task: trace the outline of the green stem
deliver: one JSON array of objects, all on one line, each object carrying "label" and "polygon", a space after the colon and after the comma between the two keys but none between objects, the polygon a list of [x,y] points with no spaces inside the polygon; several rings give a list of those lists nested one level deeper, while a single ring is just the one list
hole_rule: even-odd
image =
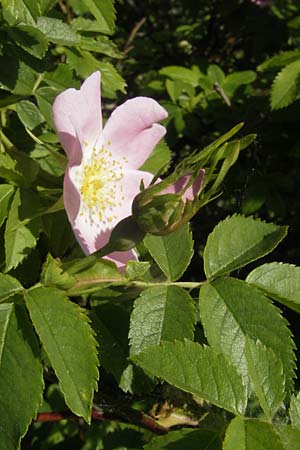
[{"label": "green stem", "polygon": [[113,285],[128,287],[136,287],[140,288],[145,289],[152,287],[161,286],[176,286],[188,289],[190,290],[198,288],[204,284],[208,281],[196,282],[178,282],[168,281],[156,282],[138,281],[128,280],[125,278],[110,278],[100,279],[98,278],[93,280],[89,279],[85,280],[83,279],[79,281],[69,290],[75,289],[79,289],[83,287],[87,284],[91,286],[94,284],[108,283],[112,286]]},{"label": "green stem", "polygon": [[0,129],[0,139],[4,146],[8,149],[14,148],[14,145]]},{"label": "green stem", "polygon": [[33,95],[37,89],[42,81],[44,77],[44,74],[39,74],[37,78],[33,87],[32,91]]},{"label": "green stem", "polygon": [[206,281],[192,282],[175,282],[170,281],[158,282],[154,282],[134,281],[130,281],[127,283],[131,286],[146,288],[150,287],[159,286],[176,286],[188,289],[195,289],[207,283]]}]

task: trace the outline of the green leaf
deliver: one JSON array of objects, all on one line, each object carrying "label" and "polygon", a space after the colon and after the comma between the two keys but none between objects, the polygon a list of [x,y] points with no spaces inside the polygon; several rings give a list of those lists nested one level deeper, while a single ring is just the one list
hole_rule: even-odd
[{"label": "green leaf", "polygon": [[4,239],[5,237],[5,244],[6,264],[5,271],[9,271],[13,268],[17,267],[28,255],[36,245],[38,234],[39,236],[40,221],[39,219],[35,219],[26,224],[21,223],[26,219],[30,220],[30,217],[34,215],[38,209],[39,205],[39,197],[34,191],[18,189],[15,194],[12,202],[6,225]]},{"label": "green leaf", "polygon": [[0,424],[1,433],[0,446],[0,450],[14,450],[19,449],[20,439],[24,436],[42,401],[43,382],[42,373],[42,366],[39,359],[39,346],[31,324],[29,320],[24,307],[16,304],[0,304],[0,311]]},{"label": "green leaf", "polygon": [[227,274],[256,260],[271,252],[287,234],[287,227],[283,226],[278,226],[274,224],[256,220],[251,217],[246,217],[239,215],[233,215],[218,224],[209,236],[204,251],[204,265],[206,276],[210,279],[222,275]]},{"label": "green leaf", "polygon": [[[80,270],[76,271],[76,267],[77,261],[73,262],[73,266],[64,268],[68,274],[73,275],[76,282],[74,286],[68,290],[68,295],[72,296],[85,295],[99,290],[112,284],[118,284],[123,279],[115,264],[111,261],[103,259],[98,259],[92,256],[85,258],[88,266]],[[78,264],[82,264],[79,259]],[[82,263],[84,265],[84,259]]]},{"label": "green leaf", "polygon": [[14,42],[20,47],[30,54],[37,58],[42,59],[45,55],[48,48],[48,40],[44,33],[38,28],[34,26],[30,25],[17,25],[19,26],[9,28],[9,34]]},{"label": "green leaf", "polygon": [[113,58],[122,58],[122,53],[118,49],[118,47],[106,36],[98,36],[95,38],[81,36],[80,43],[80,48],[92,52],[103,54],[109,56]]},{"label": "green leaf", "polygon": [[23,186],[25,183],[24,177],[23,175],[17,166],[17,161],[11,157],[8,153],[0,153],[0,176],[8,181],[13,182],[11,183]]},{"label": "green leaf", "polygon": [[173,80],[178,80],[193,86],[196,87],[198,86],[199,76],[199,74],[190,69],[180,66],[167,66],[162,68],[159,72],[159,74],[166,76],[172,79]]},{"label": "green leaf", "polygon": [[196,318],[195,309],[192,299],[188,293],[180,287],[174,286],[158,286],[146,289],[134,303],[134,308],[131,316],[129,337],[131,346],[130,353],[133,355],[142,352],[148,347],[158,345],[163,341],[182,340],[186,339],[193,340],[194,334],[194,326]]},{"label": "green leaf", "polygon": [[97,387],[98,373],[97,367],[98,363],[96,347],[93,331],[89,325],[87,317],[82,309],[70,301],[58,289],[45,287],[31,290],[25,294],[25,299],[33,324],[47,354],[57,377],[66,402],[70,409],[76,414],[83,417],[89,423],[94,391]]},{"label": "green leaf", "polygon": [[59,93],[59,91],[53,87],[44,87],[37,89],[34,94],[36,98],[39,107],[42,114],[46,120],[49,126],[54,127],[53,123],[52,112],[52,106],[55,98]]},{"label": "green leaf", "polygon": [[225,80],[225,75],[222,69],[218,66],[214,64],[213,64],[208,67],[207,74],[209,79],[212,84],[217,83],[222,87]]},{"label": "green leaf", "polygon": [[0,227],[1,227],[8,215],[10,203],[14,192],[14,186],[13,186],[9,184],[1,184],[0,187]]},{"label": "green leaf", "polygon": [[274,354],[282,362],[286,385],[286,392],[290,394],[293,382],[295,364],[294,345],[290,331],[287,326],[287,321],[282,317],[278,308],[256,288],[249,285],[243,281],[232,278],[223,278],[203,286],[200,292],[200,315],[202,324],[209,343],[216,351],[224,353],[235,366],[248,383],[249,376],[245,350],[247,338],[261,341],[264,346],[273,350]]},{"label": "green leaf", "polygon": [[299,450],[300,434],[300,430],[296,429],[289,425],[284,425],[286,424],[280,425],[280,424],[274,428],[285,450]]},{"label": "green leaf", "polygon": [[46,286],[51,286],[56,287],[60,289],[65,290],[69,289],[75,284],[76,280],[75,278],[63,270],[61,262],[59,260],[55,259],[48,253],[45,264],[44,264],[41,276],[41,282]]},{"label": "green leaf", "polygon": [[267,295],[276,300],[293,309],[298,312],[300,312],[300,268],[290,264],[273,262],[265,264],[256,268],[247,276],[246,281],[251,284],[263,290]]},{"label": "green leaf", "polygon": [[280,406],[284,399],[284,391],[285,383],[282,364],[280,360],[276,356],[272,349],[265,347],[258,339],[256,342],[248,338],[246,340],[245,353],[251,382],[254,390],[259,400],[261,406],[267,418],[272,420],[272,418]]},{"label": "green leaf", "polygon": [[160,268],[168,278],[169,280],[174,281],[180,278],[187,268],[193,255],[193,242],[192,235],[189,229],[189,223],[183,225],[175,231],[165,236],[147,236],[144,240],[145,245]]},{"label": "green leaf", "polygon": [[248,70],[250,71],[245,71],[235,72],[227,76],[223,84],[223,88],[227,95],[232,96],[233,96],[236,90],[242,85],[250,84],[251,83],[256,80],[256,74],[254,71]]},{"label": "green leaf", "polygon": [[43,81],[47,83],[52,87],[57,89],[61,91],[62,90],[72,87],[77,88],[79,87],[79,81],[75,80],[73,71],[70,67],[65,64],[58,64],[55,69],[44,73]]},{"label": "green leaf", "polygon": [[130,260],[127,262],[125,274],[126,272],[126,277],[132,280],[143,277],[149,270],[151,266],[151,263],[147,261],[146,262],[140,261]]},{"label": "green leaf", "polygon": [[159,346],[150,348],[145,352],[130,358],[148,372],[183,390],[199,397],[207,401],[235,414],[243,414],[246,407],[246,390],[241,378],[234,366],[228,363],[227,359],[221,354],[216,353],[213,349],[188,341],[183,342],[164,342]]},{"label": "green leaf", "polygon": [[222,443],[220,439],[219,433],[213,430],[206,430],[205,428],[196,430],[183,429],[169,432],[166,436],[159,436],[152,438],[150,442],[144,446],[145,450],[194,450],[222,450]]},{"label": "green leaf", "polygon": [[260,73],[262,71],[273,70],[277,70],[291,63],[300,59],[300,50],[296,49],[297,50],[288,51],[284,51],[268,59],[263,63],[258,66],[257,69]]},{"label": "green leaf", "polygon": [[289,414],[292,426],[300,430],[300,394],[299,392],[297,396],[293,395],[292,395],[291,399],[290,406]]},{"label": "green leaf", "polygon": [[10,91],[14,94],[23,96],[31,96],[38,74],[33,68],[28,66],[24,61],[22,61],[18,55],[13,53],[13,54],[6,55],[0,56],[0,64],[1,68],[0,77],[0,88]]},{"label": "green leaf", "polygon": [[[164,140],[161,140],[156,146],[149,157],[141,167],[140,170],[150,172],[154,174],[154,175],[160,172],[160,174],[164,173],[167,169],[170,163],[171,159],[171,152],[168,146]],[[161,169],[165,169],[162,172]]]},{"label": "green leaf", "polygon": [[235,417],[231,422],[227,429],[225,439],[223,445],[223,450],[265,450],[269,449],[276,450],[287,450],[280,441],[280,439],[277,435],[271,423],[265,422],[255,419],[244,419],[240,417]]},{"label": "green leaf", "polygon": [[30,187],[32,182],[36,180],[39,171],[39,167],[37,163],[25,153],[18,150],[14,148],[11,148],[4,153],[0,153],[0,176],[4,178],[14,184],[18,185],[22,187]]},{"label": "green leaf", "polygon": [[35,21],[39,13],[39,2],[36,0],[13,0],[15,1],[7,0],[1,0],[2,8],[7,12],[11,14],[17,22],[24,22],[30,24],[35,25]]},{"label": "green leaf", "polygon": [[89,9],[91,13],[92,13],[99,24],[100,28],[105,30],[105,33],[110,34],[114,33],[115,25],[115,15],[114,0],[83,0],[83,2]]},{"label": "green leaf", "polygon": [[76,31],[85,32],[91,32],[107,34],[111,34],[105,22],[104,21],[100,23],[96,20],[92,20],[79,16],[72,20],[71,24],[72,28]]},{"label": "green leaf", "polygon": [[61,20],[55,18],[49,17],[39,17],[37,21],[37,25],[40,30],[45,34],[50,41],[56,44],[71,46],[75,46],[79,45],[81,40],[79,35],[66,23]]},{"label": "green leaf", "polygon": [[23,287],[22,286],[17,279],[9,275],[4,274],[0,273],[0,302],[7,300],[7,298],[16,294],[23,291]]},{"label": "green leaf", "polygon": [[126,84],[124,80],[110,63],[99,61],[95,58],[88,52],[84,51],[79,52],[75,50],[66,50],[67,59],[68,63],[75,71],[79,76],[83,78],[87,78],[90,74],[99,69],[101,73],[101,87],[103,96],[109,98],[116,98],[116,91],[119,90],[124,93]]},{"label": "green leaf", "polygon": [[43,116],[35,104],[28,100],[23,100],[19,102],[18,101],[16,108],[17,113],[20,119],[24,126],[30,130],[32,130],[41,124],[45,122],[45,120]]},{"label": "green leaf", "polygon": [[54,7],[57,2],[57,0],[38,0],[39,11],[39,15],[43,15],[48,12]]},{"label": "green leaf", "polygon": [[296,100],[299,94],[300,80],[300,59],[291,63],[284,68],[276,77],[272,85],[271,94],[271,109],[274,110],[279,109],[285,107],[289,105]]}]

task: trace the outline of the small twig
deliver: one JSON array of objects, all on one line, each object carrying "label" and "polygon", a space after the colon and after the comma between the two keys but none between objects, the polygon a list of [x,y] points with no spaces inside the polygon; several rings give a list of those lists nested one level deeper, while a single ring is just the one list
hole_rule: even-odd
[{"label": "small twig", "polygon": [[[97,421],[115,421],[128,423],[132,423],[138,426],[146,429],[151,431],[156,434],[162,435],[168,433],[168,429],[160,425],[154,420],[149,416],[139,411],[132,409],[126,409],[126,411],[123,415],[120,411],[119,413],[110,412],[107,414],[101,409],[97,407],[92,409],[91,416],[92,420]],[[62,420],[81,420],[81,418],[72,413],[68,411],[63,412],[48,412],[38,413],[36,420],[36,422],[56,422]]]},{"label": "small twig", "polygon": [[219,94],[225,103],[228,107],[231,107],[231,103],[229,98],[227,96],[223,89],[219,84],[220,83],[215,82],[213,86],[214,90]]},{"label": "small twig", "polygon": [[67,23],[70,23],[72,19],[72,13],[68,5],[68,4],[61,0],[59,0],[58,3],[61,10],[66,17],[67,21]]},{"label": "small twig", "polygon": [[130,45],[133,41],[137,33],[141,27],[142,27],[146,20],[146,17],[144,17],[139,21],[137,22],[130,33],[128,38],[124,46],[123,51],[124,54],[126,54],[133,48]]}]

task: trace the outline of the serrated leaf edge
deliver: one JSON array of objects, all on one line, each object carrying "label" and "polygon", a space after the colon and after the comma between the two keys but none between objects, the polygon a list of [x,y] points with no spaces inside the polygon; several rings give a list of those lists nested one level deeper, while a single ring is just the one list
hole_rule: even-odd
[{"label": "serrated leaf edge", "polygon": [[223,223],[230,221],[233,218],[242,218],[247,220],[250,219],[254,221],[269,225],[269,224],[276,225],[277,229],[281,229],[284,234],[280,239],[276,241],[275,245],[269,250],[268,250],[259,256],[252,259],[248,261],[240,266],[231,268],[230,270],[230,266],[232,266],[234,261],[238,259],[250,250],[252,247],[249,248],[242,253],[231,261],[229,266],[229,270],[227,272],[226,268],[229,265],[220,267],[217,272],[210,276],[207,273],[205,261],[205,249],[204,250],[204,256],[203,254],[204,262],[205,272],[209,281],[211,281],[218,277],[225,275],[238,268],[244,267],[252,262],[261,258],[272,252],[281,241],[286,237],[288,230],[288,226],[280,226],[264,221],[265,220],[256,219],[252,216],[247,217],[243,215],[239,214],[234,214],[231,216],[227,216],[224,220],[220,221],[208,236],[207,242],[205,247],[206,248],[210,238],[213,235],[214,231],[221,227]]},{"label": "serrated leaf edge", "polygon": [[[95,332],[91,326],[89,325],[91,321],[89,317],[83,311],[78,305],[70,301],[67,296],[64,295],[64,293],[52,287],[48,289],[53,289],[59,292],[59,295],[63,297],[67,301],[71,304],[73,308],[79,312],[79,316],[85,326],[86,326],[93,332],[89,335],[89,339],[93,345],[95,349],[94,360],[95,358],[95,367],[99,367],[99,361],[96,349],[98,348],[98,343],[95,337]],[[76,415],[80,415],[75,411],[73,409],[69,402],[65,392],[64,385],[59,374],[57,374],[53,366],[54,370],[59,382],[60,387],[67,405]],[[99,372],[97,368],[97,374],[93,376],[93,378],[90,383],[90,387],[92,391],[97,391],[97,385],[99,378]],[[75,382],[72,383],[78,393],[78,397],[80,400],[83,412],[86,409],[81,399],[81,393],[79,392]],[[86,415],[82,414],[82,417],[90,424],[90,417]],[[51,363],[51,359],[41,339],[44,349]],[[91,404],[87,413],[90,414],[91,408]],[[28,309],[29,314],[31,318],[29,307]],[[59,345],[56,346],[59,352]],[[30,292],[26,294],[26,295],[30,295]],[[71,379],[73,378],[69,372]],[[44,321],[44,317],[41,313],[43,319]],[[64,358],[61,359],[64,361]]]}]

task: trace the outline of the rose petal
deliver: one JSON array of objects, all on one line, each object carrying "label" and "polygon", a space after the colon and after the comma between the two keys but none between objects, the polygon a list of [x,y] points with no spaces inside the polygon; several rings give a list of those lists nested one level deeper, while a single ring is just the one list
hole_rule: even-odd
[{"label": "rose petal", "polygon": [[[198,176],[196,178],[193,183],[185,192],[182,197],[183,202],[184,201],[188,199],[188,200],[192,201],[199,192],[200,192],[204,177],[205,171],[204,169],[201,169]],[[191,175],[185,175],[181,177],[176,181],[176,182],[164,189],[160,194],[174,193],[176,194],[183,190],[189,181],[191,177]]]},{"label": "rose petal", "polygon": [[66,212],[67,212],[68,218],[73,228],[74,223],[79,211],[80,205],[80,194],[78,190],[74,185],[70,178],[70,169],[68,166],[65,173],[64,182],[63,194],[64,198],[64,204]]},{"label": "rose petal", "polygon": [[[79,209],[78,207],[77,216],[71,223],[75,235],[85,254],[91,254],[103,247],[108,243],[111,233],[111,232],[115,225],[123,219],[131,215],[131,207],[134,197],[140,192],[140,185],[142,178],[146,188],[152,180],[153,175],[147,172],[133,170],[129,170],[124,173],[123,181],[120,181],[123,190],[117,193],[115,201],[117,205],[110,213],[112,218],[110,222],[106,223],[94,221],[92,224],[88,215],[84,214],[82,215],[78,214]],[[69,210],[68,214],[72,215],[72,209],[73,205],[68,205]],[[78,191],[74,185],[73,186],[73,190],[77,190],[77,194],[79,195]],[[69,178],[69,183],[73,184],[72,182]]]},{"label": "rose petal", "polygon": [[114,252],[104,257],[104,258],[112,261],[116,264],[118,268],[121,273],[124,273],[126,265],[129,260],[138,260],[137,255],[135,251],[133,250],[128,250],[130,251],[118,252]]},{"label": "rose petal", "polygon": [[115,158],[121,158],[125,157],[128,161],[128,167],[134,169],[138,169],[146,160],[157,143],[165,133],[165,128],[155,123],[167,117],[167,111],[162,107],[153,99],[144,97],[137,97],[127,101],[115,109],[108,120],[103,130],[103,137],[105,146],[110,143],[110,148]]},{"label": "rose petal", "polygon": [[54,102],[52,110],[55,127],[69,160],[70,165],[79,164],[82,156],[82,146],[84,141],[91,141],[91,146],[94,143],[102,128],[101,100],[100,91],[100,72],[95,72],[84,82],[79,90],[71,88],[66,90],[57,96]]}]

